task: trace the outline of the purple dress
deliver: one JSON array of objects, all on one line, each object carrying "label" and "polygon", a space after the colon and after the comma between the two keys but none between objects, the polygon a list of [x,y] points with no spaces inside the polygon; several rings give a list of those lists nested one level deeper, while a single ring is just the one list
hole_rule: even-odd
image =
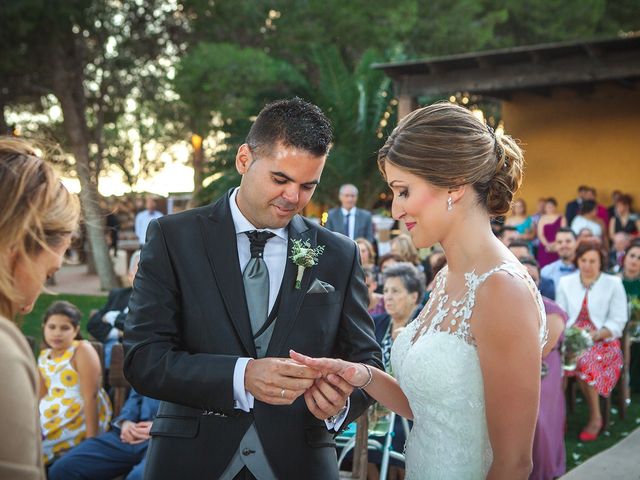
[{"label": "purple dress", "polygon": [[[564,336],[563,333],[556,343],[553,349],[543,360],[547,367],[547,373],[541,382],[541,397],[533,447],[533,469],[529,480],[551,480],[564,474],[566,470],[564,437],[565,425],[565,398],[563,388],[563,373],[560,350]],[[568,316],[560,306],[551,300],[543,297],[546,314],[559,314],[566,325]]]},{"label": "purple dress", "polygon": [[[557,232],[561,228],[562,216],[559,216],[554,222],[544,225],[542,233],[548,243],[553,243],[555,240]],[[541,241],[537,253],[537,258],[540,268],[542,268],[546,265],[551,263],[559,259],[558,253],[552,252],[547,252]]]}]

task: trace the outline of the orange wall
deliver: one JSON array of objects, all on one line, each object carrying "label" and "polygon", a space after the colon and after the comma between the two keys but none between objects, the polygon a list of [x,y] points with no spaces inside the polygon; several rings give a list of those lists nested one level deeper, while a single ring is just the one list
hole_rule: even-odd
[{"label": "orange wall", "polygon": [[524,181],[519,196],[525,199],[531,214],[538,197],[555,196],[562,211],[567,201],[575,198],[577,186],[583,184],[595,187],[598,193],[598,201],[608,207],[611,203],[611,192],[617,188],[633,196],[635,209],[640,211],[640,91],[611,85],[599,87],[591,93],[581,95],[567,89],[556,89],[550,97],[522,93],[514,95],[509,101],[503,102],[502,114],[506,133],[520,139],[525,150],[526,167]]}]

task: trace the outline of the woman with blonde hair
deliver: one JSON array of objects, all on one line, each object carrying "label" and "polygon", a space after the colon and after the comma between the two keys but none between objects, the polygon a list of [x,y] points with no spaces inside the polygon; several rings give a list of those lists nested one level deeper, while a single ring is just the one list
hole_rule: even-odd
[{"label": "woman with blonde hair", "polygon": [[401,261],[410,263],[416,266],[420,265],[420,260],[417,249],[413,243],[410,235],[404,234],[400,234],[391,240],[391,252],[401,258]]},{"label": "woman with blonde hair", "polygon": [[391,354],[391,364],[397,379],[378,369],[338,359],[315,359],[291,351],[291,358],[321,371],[336,386],[346,383],[364,390],[378,401],[401,416],[415,421],[406,445],[406,479],[527,479],[532,467],[532,447],[540,393],[541,354],[546,334],[546,319],[540,294],[526,270],[491,231],[490,219],[507,213],[522,178],[523,156],[516,142],[506,135],[498,136],[468,110],[454,104],[438,103],[409,113],[394,130],[379,153],[378,164],[394,195],[392,210],[395,219],[404,221],[416,247],[426,248],[440,242],[448,263],[438,274],[435,287],[423,311],[395,339]]},{"label": "woman with blonde hair", "polygon": [[38,391],[39,383],[33,354],[21,332],[12,320],[31,311],[45,281],[61,267],[64,253],[70,243],[71,233],[77,226],[80,211],[77,198],[68,192],[50,166],[37,155],[33,148],[23,141],[11,138],[0,138],[0,251],[0,352],[0,431],[4,438],[0,445],[0,478],[23,479],[44,479],[40,426],[38,414]]}]

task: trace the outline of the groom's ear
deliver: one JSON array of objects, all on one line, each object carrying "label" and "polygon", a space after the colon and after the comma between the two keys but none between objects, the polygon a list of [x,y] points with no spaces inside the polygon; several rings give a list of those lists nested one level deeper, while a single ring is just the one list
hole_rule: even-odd
[{"label": "groom's ear", "polygon": [[236,169],[240,175],[244,175],[248,170],[253,160],[252,154],[248,144],[245,143],[240,146],[237,152],[236,157]]}]

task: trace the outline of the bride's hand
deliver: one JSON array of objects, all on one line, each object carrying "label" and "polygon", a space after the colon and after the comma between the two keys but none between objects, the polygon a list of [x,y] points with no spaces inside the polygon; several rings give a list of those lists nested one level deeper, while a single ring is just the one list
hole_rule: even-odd
[{"label": "bride's hand", "polygon": [[356,388],[366,384],[369,378],[369,374],[366,368],[362,364],[349,362],[340,359],[326,358],[313,358],[290,350],[290,358],[297,362],[308,366],[314,369],[321,371],[324,377],[332,373],[339,376]]}]

